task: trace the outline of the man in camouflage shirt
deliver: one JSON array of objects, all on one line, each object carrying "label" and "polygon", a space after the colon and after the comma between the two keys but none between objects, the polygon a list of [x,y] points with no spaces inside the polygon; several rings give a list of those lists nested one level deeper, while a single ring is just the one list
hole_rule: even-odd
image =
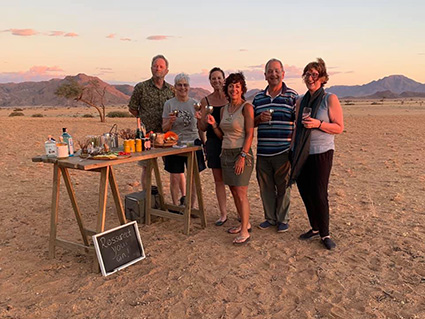
[{"label": "man in camouflage shirt", "polygon": [[[162,117],[164,102],[174,97],[174,88],[169,84],[165,82],[165,77],[168,72],[168,60],[162,55],[158,55],[153,57],[151,65],[152,78],[143,82],[138,83],[135,87],[129,103],[129,110],[135,117],[140,117],[143,124],[145,125],[147,132],[162,132]],[[142,161],[140,163],[142,167],[142,175],[141,179],[142,183],[142,189],[145,190],[146,186],[146,162]]]},{"label": "man in camouflage shirt", "polygon": [[162,132],[162,114],[165,101],[174,97],[174,88],[169,84],[165,82],[165,77],[168,72],[168,62],[165,57],[161,55],[157,55],[152,60],[151,70],[152,74],[152,78],[143,82],[138,83],[135,87],[129,103],[129,110],[135,117],[140,117],[142,122],[146,127],[147,132],[151,131],[156,132]]}]

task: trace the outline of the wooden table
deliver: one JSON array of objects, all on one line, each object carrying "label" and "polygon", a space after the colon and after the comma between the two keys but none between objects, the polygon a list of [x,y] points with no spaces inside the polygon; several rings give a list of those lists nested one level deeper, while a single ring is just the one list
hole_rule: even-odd
[{"label": "wooden table", "polygon": [[[200,149],[199,145],[185,148],[157,148],[139,153],[132,153],[131,157],[112,160],[100,160],[82,159],[77,156],[60,160],[43,156],[33,157],[32,162],[54,163],[53,176],[53,185],[50,230],[49,258],[55,258],[55,246],[66,248],[82,250],[94,254],[94,248],[89,242],[89,236],[105,231],[106,204],[107,198],[107,187],[109,182],[120,223],[125,224],[126,220],[113,166],[143,160],[148,160],[147,171],[145,219],[146,224],[150,224],[152,215],[184,221],[184,233],[189,234],[191,213],[200,216],[201,227],[205,228],[206,224],[199,171],[195,152]],[[85,228],[80,209],[77,203],[75,194],[68,169],[75,169],[85,171],[100,172],[99,205],[97,219],[97,226],[95,231]],[[178,155],[187,157],[186,205],[182,207],[165,203],[160,173],[157,158],[168,155]],[[69,241],[57,237],[60,179],[62,175],[76,218],[83,240],[83,244]],[[160,209],[151,209],[151,197],[152,171],[154,171],[160,199]],[[195,183],[199,209],[192,209],[191,204],[192,185],[194,181]],[[170,212],[166,209],[181,211],[182,215]]]}]

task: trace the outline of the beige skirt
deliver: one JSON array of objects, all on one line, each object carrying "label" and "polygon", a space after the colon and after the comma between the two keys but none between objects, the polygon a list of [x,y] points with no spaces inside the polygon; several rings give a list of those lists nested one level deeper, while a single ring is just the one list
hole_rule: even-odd
[{"label": "beige skirt", "polygon": [[237,148],[235,149],[223,149],[220,156],[223,179],[225,185],[234,186],[248,186],[249,182],[253,169],[254,165],[254,161],[253,154],[251,148],[249,151],[250,156],[245,161],[245,167],[243,173],[239,175],[235,175],[235,164],[241,152],[242,148]]}]

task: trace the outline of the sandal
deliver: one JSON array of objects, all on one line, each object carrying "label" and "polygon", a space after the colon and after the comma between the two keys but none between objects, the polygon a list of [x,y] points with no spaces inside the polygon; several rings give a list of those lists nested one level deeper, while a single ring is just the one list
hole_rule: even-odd
[{"label": "sandal", "polygon": [[220,219],[215,222],[215,226],[220,226],[225,225],[223,224],[227,222],[227,218],[224,220],[220,220]]},{"label": "sandal", "polygon": [[233,241],[233,244],[237,245],[241,245],[245,244],[250,241],[251,236],[244,237],[240,236],[236,237]]},{"label": "sandal", "polygon": [[[227,232],[230,234],[236,234],[240,233],[241,229],[241,228],[240,224],[239,226],[235,226],[228,229]],[[251,227],[246,230],[249,232],[253,231],[252,230],[252,227]]]}]

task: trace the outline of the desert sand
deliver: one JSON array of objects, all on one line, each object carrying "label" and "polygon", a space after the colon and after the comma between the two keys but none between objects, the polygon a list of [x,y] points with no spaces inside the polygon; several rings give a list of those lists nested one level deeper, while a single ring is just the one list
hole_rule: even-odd
[{"label": "desert sand", "polygon": [[[0,318],[253,318],[425,318],[425,172],[424,167],[425,107],[416,100],[403,101],[385,101],[383,105],[371,105],[371,101],[355,101],[353,105],[344,105],[345,132],[336,137],[336,149],[330,183],[331,233],[338,247],[333,251],[325,250],[318,239],[305,242],[298,239],[299,234],[309,229],[307,217],[296,187],[292,189],[291,221],[289,231],[279,234],[274,230],[260,230],[255,227],[264,219],[255,172],[251,179],[249,194],[253,229],[251,242],[242,248],[232,245],[233,236],[226,233],[226,228],[237,224],[235,207],[228,192],[229,221],[222,227],[213,226],[218,214],[211,171],[206,171],[201,174],[208,226],[202,230],[199,220],[193,219],[190,236],[183,235],[183,226],[178,221],[164,220],[139,227],[147,258],[108,277],[92,272],[92,260],[85,255],[58,248],[55,259],[48,259],[48,248],[52,177],[52,165],[32,162],[31,158],[44,152],[44,140],[48,134],[59,135],[62,127],[67,127],[76,141],[86,135],[106,133],[114,122],[121,128],[136,128],[133,118],[109,119],[104,124],[95,118],[82,118],[81,114],[96,113],[92,108],[24,108],[24,117],[8,117],[14,108],[0,108],[0,199]],[[71,176],[85,221],[91,229],[95,228],[99,174],[71,170]],[[59,219],[59,237],[80,241],[78,227],[64,187],[61,192]],[[122,196],[140,189],[140,169],[135,163],[116,167],[119,188]],[[118,225],[112,198],[108,196],[107,229]],[[165,189],[168,195],[168,177],[164,176]],[[43,118],[30,117],[35,113],[44,114]]]}]

